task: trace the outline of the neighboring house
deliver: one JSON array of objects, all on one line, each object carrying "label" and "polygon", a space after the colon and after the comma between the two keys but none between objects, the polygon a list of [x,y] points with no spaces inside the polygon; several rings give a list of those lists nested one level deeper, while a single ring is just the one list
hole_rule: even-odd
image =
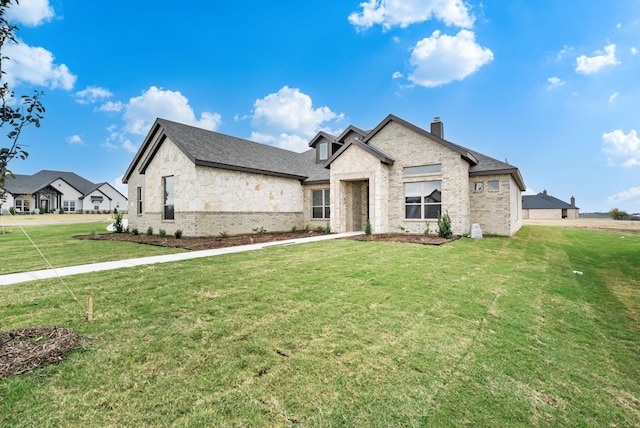
[{"label": "neighboring house", "polygon": [[150,227],[170,233],[180,230],[187,236],[249,233],[253,230],[284,231],[294,228],[324,228],[328,223],[333,232],[363,230],[369,220],[375,233],[406,231],[422,234],[428,224],[432,233],[436,230],[438,213],[449,213],[454,234],[468,234],[472,223],[479,223],[484,233],[511,236],[521,227],[521,194],[525,186],[519,170],[513,166],[444,140],[442,121],[436,118],[429,132],[390,114],[374,130],[366,131],[350,126],[338,137],[322,132],[309,142],[310,150],[297,153],[158,118],[122,178],[129,187],[129,226],[143,231]]},{"label": "neighboring house", "polygon": [[575,199],[572,195],[570,204],[549,195],[546,190],[536,195],[522,195],[523,219],[575,219],[579,218],[579,208],[575,206]]},{"label": "neighboring house", "polygon": [[112,212],[116,209],[121,212],[126,212],[128,199],[108,183],[94,183],[74,173],[59,171],[43,170],[33,175],[15,175],[6,177],[4,186],[6,190],[2,203],[2,211],[8,211],[12,206],[17,214],[40,212],[40,207],[45,212],[59,212],[61,207],[65,213],[102,212]]}]

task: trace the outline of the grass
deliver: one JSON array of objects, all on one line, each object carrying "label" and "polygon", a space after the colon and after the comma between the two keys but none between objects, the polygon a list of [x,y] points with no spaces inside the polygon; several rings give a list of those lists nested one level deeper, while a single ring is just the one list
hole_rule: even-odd
[{"label": "grass", "polygon": [[94,295],[94,323],[87,323],[83,309],[57,281],[42,281],[0,288],[0,307],[3,329],[43,325],[67,326],[82,332],[85,344],[60,364],[0,381],[0,426],[71,426],[88,424],[114,426],[448,426],[638,426],[640,422],[640,237],[548,227],[525,227],[513,238],[462,239],[440,247],[390,243],[330,241],[160,265],[155,265],[70,277],[67,283],[77,296]]},{"label": "grass", "polygon": [[4,274],[49,268],[48,262],[54,267],[61,267],[79,264],[93,263],[138,257],[158,255],[178,252],[183,250],[147,245],[141,245],[124,242],[113,241],[81,240],[73,239],[74,235],[87,235],[93,233],[106,233],[104,223],[77,223],[56,225],[38,226],[6,226],[0,229],[0,246],[3,263],[0,263],[0,275]]}]

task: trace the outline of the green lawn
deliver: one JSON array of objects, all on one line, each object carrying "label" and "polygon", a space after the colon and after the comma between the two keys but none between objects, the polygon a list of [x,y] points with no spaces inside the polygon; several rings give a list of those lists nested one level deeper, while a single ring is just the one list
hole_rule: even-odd
[{"label": "green lawn", "polygon": [[0,275],[4,274],[59,267],[81,264],[102,262],[130,258],[158,255],[179,252],[183,250],[147,245],[140,245],[115,241],[79,240],[73,238],[74,235],[87,235],[93,233],[106,233],[105,223],[74,223],[76,224],[37,226],[7,226],[0,229]]},{"label": "green lawn", "polygon": [[80,331],[85,343],[61,364],[0,381],[0,426],[291,426],[554,426],[632,427],[640,424],[640,236],[533,226],[523,228],[514,238],[461,239],[441,247],[337,240],[69,277],[65,281],[76,296],[94,295],[95,322],[87,323],[84,309],[57,279],[0,288],[0,326],[3,330],[42,325],[66,326]]}]

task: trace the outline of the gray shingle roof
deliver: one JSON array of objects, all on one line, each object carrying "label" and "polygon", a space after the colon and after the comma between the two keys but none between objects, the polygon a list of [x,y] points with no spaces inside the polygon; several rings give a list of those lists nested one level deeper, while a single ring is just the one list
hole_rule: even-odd
[{"label": "gray shingle roof", "polygon": [[16,174],[15,177],[7,176],[5,182],[5,188],[12,194],[32,194],[44,188],[57,179],[61,179],[84,195],[88,194],[95,189],[97,185],[74,173],[70,172],[47,170],[42,170],[35,174],[31,175],[20,175]]},{"label": "gray shingle roof", "polygon": [[549,195],[545,192],[541,192],[536,195],[522,195],[522,209],[563,209],[578,208],[569,204],[559,199]]}]

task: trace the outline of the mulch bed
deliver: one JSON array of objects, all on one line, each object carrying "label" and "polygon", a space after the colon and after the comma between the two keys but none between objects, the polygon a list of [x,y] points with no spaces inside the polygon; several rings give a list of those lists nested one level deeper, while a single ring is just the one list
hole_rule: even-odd
[{"label": "mulch bed", "polygon": [[71,329],[55,327],[36,327],[4,331],[0,331],[0,379],[28,372],[40,366],[60,363],[65,355],[76,347],[80,342],[80,335]]},{"label": "mulch bed", "polygon": [[[124,241],[152,245],[179,248],[190,250],[202,250],[279,241],[313,236],[324,235],[324,232],[313,231],[279,232],[271,232],[237,235],[222,237],[218,236],[202,237],[182,237],[178,239],[171,235],[164,236],[140,234],[136,235],[129,233],[109,233],[73,236],[77,239],[110,240]],[[361,241],[390,242],[398,242],[431,245],[439,245],[459,239],[459,235],[449,238],[441,238],[436,235],[389,233],[387,234],[357,235],[346,239]]]}]

